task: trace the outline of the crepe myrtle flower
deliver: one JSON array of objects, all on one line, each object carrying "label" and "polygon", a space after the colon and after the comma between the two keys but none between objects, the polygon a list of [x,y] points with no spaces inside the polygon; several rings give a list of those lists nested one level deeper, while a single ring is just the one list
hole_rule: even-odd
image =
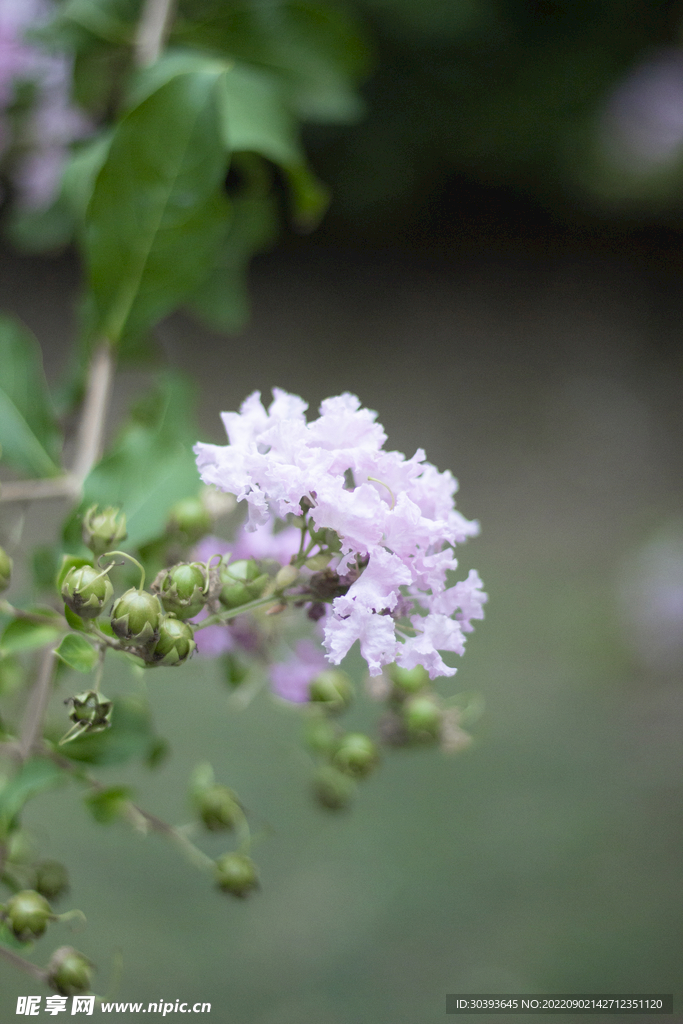
[{"label": "crepe myrtle flower", "polygon": [[221,414],[230,444],[223,446],[199,443],[194,448],[202,480],[248,503],[247,533],[269,525],[273,517],[309,516],[314,531],[331,531],[339,540],[333,571],[348,582],[336,596],[330,593],[324,624],[324,643],[329,661],[338,665],[357,640],[372,676],[380,674],[383,666],[394,662],[408,670],[422,664],[432,678],[453,675],[456,670],[445,663],[440,651],[463,653],[466,633],[472,630],[472,620],[483,618],[484,593],[476,570],[465,580],[450,586],[447,574],[457,568],[453,546],[479,534],[478,523],[466,520],[453,504],[458,484],[450,472],[439,472],[420,449],[409,459],[399,452],[384,450],[386,435],[374,412],[361,407],[358,397],[348,393],[322,401],[319,418],[306,422],[307,404],[299,397],[274,388],[272,404],[266,410],[257,391],[247,398],[239,411]]}]

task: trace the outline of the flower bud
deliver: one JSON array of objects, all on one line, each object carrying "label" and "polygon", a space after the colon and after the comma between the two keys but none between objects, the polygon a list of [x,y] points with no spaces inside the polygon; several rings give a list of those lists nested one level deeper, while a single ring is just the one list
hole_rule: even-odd
[{"label": "flower bud", "polygon": [[332,752],[338,743],[338,734],[336,728],[325,715],[320,715],[313,718],[305,724],[303,740],[305,744],[312,753],[319,754],[328,754]]},{"label": "flower bud", "polygon": [[105,606],[113,596],[113,588],[107,574],[87,564],[78,568],[72,567],[64,579],[61,590],[62,597],[66,605],[76,614],[85,619],[95,618],[101,614]]},{"label": "flower bud", "polygon": [[378,752],[375,744],[370,737],[361,733],[348,733],[341,738],[333,758],[334,765],[343,772],[354,777],[364,777],[374,768],[378,760]]},{"label": "flower bud", "polygon": [[332,766],[326,765],[319,769],[314,778],[313,783],[314,794],[319,804],[329,810],[341,810],[347,807],[355,793],[356,785],[352,778]]},{"label": "flower bud", "polygon": [[162,612],[161,606],[157,596],[148,592],[132,588],[127,591],[116,601],[112,610],[111,625],[115,633],[124,643],[139,646],[147,645],[158,637],[158,627]]},{"label": "flower bud", "polygon": [[16,938],[23,942],[31,941],[38,938],[45,932],[48,921],[54,917],[50,905],[44,897],[34,890],[22,890],[14,895],[7,904],[4,912],[6,921]]},{"label": "flower bud", "polygon": [[212,831],[230,830],[235,827],[236,822],[240,819],[242,812],[235,793],[224,785],[214,784],[200,791],[197,795],[197,808],[201,819],[206,828]]},{"label": "flower bud", "polygon": [[428,694],[419,694],[410,697],[406,700],[401,710],[401,716],[406,728],[409,738],[415,741],[428,743],[436,741],[440,736],[443,712],[436,698]]},{"label": "flower bud", "polygon": [[193,618],[201,611],[205,604],[206,568],[199,563],[180,563],[167,570],[163,570],[157,575],[152,588],[159,595],[165,611],[173,614],[179,619],[185,620]]},{"label": "flower bud", "polygon": [[93,505],[84,513],[82,534],[84,543],[97,557],[116,547],[127,538],[126,517],[120,508],[110,507],[98,512],[98,505]]},{"label": "flower bud", "polygon": [[75,724],[83,727],[79,734],[85,732],[90,733],[102,731],[110,726],[113,707],[113,702],[100,693],[91,690],[68,698],[65,703],[71,703],[70,720]]},{"label": "flower bud", "polygon": [[91,962],[81,953],[72,947],[64,946],[55,950],[47,966],[47,979],[50,986],[62,995],[68,997],[90,991],[93,966]]},{"label": "flower bud", "polygon": [[310,682],[309,693],[310,701],[321,705],[328,711],[335,713],[343,711],[349,705],[353,695],[352,683],[346,673],[336,669],[328,669],[321,672]]},{"label": "flower bud", "polygon": [[43,896],[49,899],[56,899],[65,893],[69,887],[69,880],[66,868],[59,862],[55,860],[45,860],[37,864],[35,868],[35,889]]},{"label": "flower bud", "polygon": [[423,666],[418,665],[411,669],[402,668],[396,664],[388,666],[387,672],[395,688],[403,695],[416,693],[425,688],[429,683],[429,674]]},{"label": "flower bud", "polygon": [[212,518],[200,497],[194,496],[183,499],[175,504],[170,511],[168,525],[170,531],[180,535],[182,540],[188,544],[196,543],[209,531],[212,525]]},{"label": "flower bud", "polygon": [[215,863],[217,884],[225,892],[243,898],[252,890],[258,887],[258,877],[255,865],[251,859],[245,855],[236,853],[228,853],[219,857]]},{"label": "flower bud", "polygon": [[13,562],[11,558],[7,554],[3,548],[0,548],[0,592],[2,592],[8,588],[10,584]]},{"label": "flower bud", "polygon": [[274,582],[276,590],[283,590],[293,585],[298,578],[299,574],[299,570],[294,565],[283,565],[278,571],[275,577]]},{"label": "flower bud", "polygon": [[239,560],[229,564],[221,566],[219,573],[222,586],[219,596],[221,603],[228,608],[235,608],[259,598],[262,594],[269,581],[267,574],[262,574],[256,561],[251,560]]},{"label": "flower bud", "polygon": [[190,625],[172,616],[168,615],[161,618],[158,629],[158,639],[152,651],[152,658],[155,663],[162,666],[178,666],[186,662],[191,656],[197,646],[194,640],[194,631]]}]

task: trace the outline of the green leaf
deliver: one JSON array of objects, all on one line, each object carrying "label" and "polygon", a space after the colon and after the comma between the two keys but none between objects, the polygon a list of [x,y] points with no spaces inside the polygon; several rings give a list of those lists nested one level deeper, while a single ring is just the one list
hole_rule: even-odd
[{"label": "green leaf", "polygon": [[60,748],[63,755],[75,761],[99,765],[109,765],[122,764],[135,757],[146,760],[159,742],[153,731],[150,712],[147,704],[136,697],[115,697],[111,728],[103,732],[78,738]]},{"label": "green leaf", "polygon": [[75,218],[81,223],[85,220],[86,212],[92,196],[96,179],[107,157],[112,139],[112,133],[108,130],[90,140],[72,154],[63,172],[62,185],[63,194]]},{"label": "green leaf", "polygon": [[94,503],[121,506],[126,514],[129,546],[138,547],[159,536],[164,530],[169,509],[180,499],[197,492],[199,485],[199,478],[190,444],[196,437],[191,415],[192,389],[180,376],[169,375],[162,379],[156,392],[147,398],[135,415],[133,423],[124,429],[110,453],[100,461],[85,481],[82,510]]},{"label": "green leaf", "polygon": [[0,641],[0,657],[46,646],[55,642],[61,634],[61,630],[48,624],[39,624],[23,619],[15,619],[5,628]]},{"label": "green leaf", "polygon": [[209,270],[230,210],[222,189],[226,161],[221,144],[216,90],[219,72],[201,71],[176,76],[153,93],[124,117],[115,130],[108,156],[96,180],[87,215],[86,246],[90,281],[97,310],[99,331],[116,343],[129,336],[135,339],[182,302]]},{"label": "green leaf", "polygon": [[0,315],[0,437],[3,457],[18,467],[35,476],[57,476],[61,471],[57,463],[60,455],[62,440],[55,418],[42,367],[42,356],[37,341],[27,329],[9,317]]},{"label": "green leaf", "polygon": [[87,630],[86,622],[65,604],[64,607],[64,615],[67,622],[71,628],[82,632]]},{"label": "green leaf", "polygon": [[282,83],[272,74],[236,64],[219,78],[219,98],[223,139],[229,152],[246,151],[258,152],[275,163],[285,166],[302,163],[305,157],[298,141],[296,120],[287,105]]},{"label": "green leaf", "polygon": [[214,266],[188,301],[188,308],[211,327],[221,331],[239,331],[248,319],[250,310],[247,286],[247,272],[250,259],[257,253],[265,251],[273,245],[277,237],[278,217],[277,201],[273,195],[257,196],[246,195],[235,198],[233,202],[234,216],[227,229]]},{"label": "green leaf", "polygon": [[52,761],[45,758],[35,758],[25,762],[15,776],[0,789],[0,829],[4,832],[27,801],[37,794],[64,782],[67,777],[63,769],[58,768]]},{"label": "green leaf", "polygon": [[84,803],[97,822],[104,824],[109,823],[119,817],[133,793],[129,787],[123,786],[115,786],[104,790],[86,795],[84,799]]},{"label": "green leaf", "polygon": [[64,637],[55,651],[56,656],[69,666],[79,672],[88,673],[94,669],[98,661],[98,650],[82,636],[78,634],[70,633]]},{"label": "green leaf", "polygon": [[40,590],[53,590],[60,565],[61,547],[56,544],[34,546],[32,557],[32,564],[33,576],[36,587]]}]

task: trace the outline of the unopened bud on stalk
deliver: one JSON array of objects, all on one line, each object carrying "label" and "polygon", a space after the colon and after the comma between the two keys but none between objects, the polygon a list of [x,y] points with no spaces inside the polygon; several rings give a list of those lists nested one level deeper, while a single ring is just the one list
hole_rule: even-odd
[{"label": "unopened bud on stalk", "polygon": [[216,875],[216,881],[219,887],[225,892],[240,898],[246,897],[250,891],[258,887],[258,877],[256,868],[252,860],[245,855],[236,853],[228,853],[219,857],[215,863]]},{"label": "unopened bud on stalk", "polygon": [[10,586],[13,563],[12,559],[7,554],[3,548],[0,548],[0,592],[2,592]]},{"label": "unopened bud on stalk", "polygon": [[91,733],[102,731],[110,726],[113,707],[113,702],[102,694],[93,690],[69,697],[65,703],[71,704],[69,716],[74,725],[79,726],[78,736],[85,732]]},{"label": "unopened bud on stalk", "polygon": [[152,661],[161,666],[178,666],[185,663],[191,656],[197,646],[194,640],[194,632],[191,626],[171,615],[161,617],[158,628],[158,639],[152,650]]},{"label": "unopened bud on stalk", "polygon": [[206,568],[200,562],[180,563],[169,569],[162,570],[156,577],[152,588],[159,596],[166,612],[172,613],[179,619],[185,620],[193,618],[201,611],[206,602],[206,589],[207,579]]},{"label": "unopened bud on stalk", "polygon": [[416,693],[425,688],[429,683],[429,674],[423,666],[418,665],[411,669],[402,668],[395,663],[387,667],[387,672],[395,688],[400,694],[404,695]]},{"label": "unopened bud on stalk", "polygon": [[334,765],[343,772],[354,777],[363,777],[370,773],[378,761],[378,750],[371,738],[361,733],[346,733],[340,740],[333,759]]},{"label": "unopened bud on stalk", "polygon": [[321,705],[328,711],[335,713],[343,711],[350,704],[353,694],[352,684],[346,673],[336,669],[322,670],[312,681],[309,688],[309,697],[310,701]]},{"label": "unopened bud on stalk", "polygon": [[431,743],[437,741],[440,736],[443,716],[443,712],[437,699],[429,694],[418,694],[408,698],[403,705],[401,711],[401,716],[407,732],[410,739],[419,742]]},{"label": "unopened bud on stalk", "polygon": [[127,645],[146,646],[158,638],[158,627],[163,612],[157,596],[143,590],[131,588],[116,601],[112,610],[111,625],[116,635]]},{"label": "unopened bud on stalk", "polygon": [[211,831],[232,830],[243,815],[235,793],[224,785],[214,784],[200,791],[197,796],[197,807],[199,815],[205,827]]},{"label": "unopened bud on stalk", "polygon": [[263,593],[269,581],[268,575],[262,573],[256,561],[252,559],[236,561],[220,567],[219,574],[222,587],[219,596],[221,603],[228,608],[235,608],[259,598]]},{"label": "unopened bud on stalk", "polygon": [[62,995],[68,997],[90,991],[93,967],[92,963],[81,953],[72,947],[65,946],[57,949],[52,956],[47,967],[47,976],[49,985]]},{"label": "unopened bud on stalk", "polygon": [[356,786],[354,780],[333,766],[325,765],[319,769],[314,778],[313,783],[314,794],[319,804],[329,810],[337,811],[346,808],[355,794]]},{"label": "unopened bud on stalk", "polygon": [[64,579],[61,590],[62,597],[66,605],[76,614],[85,619],[95,618],[101,614],[104,608],[113,596],[113,587],[107,575],[107,570],[102,571],[87,565],[76,568],[71,568]]},{"label": "unopened bud on stalk", "polygon": [[98,512],[98,505],[93,505],[84,513],[82,534],[84,543],[97,556],[101,555],[127,538],[126,517],[120,508],[110,507]]},{"label": "unopened bud on stalk", "polygon": [[23,942],[32,941],[38,938],[45,932],[48,921],[54,918],[50,905],[44,897],[34,890],[22,890],[14,895],[6,905],[4,913],[5,918],[12,932],[16,938]]},{"label": "unopened bud on stalk", "polygon": [[170,511],[168,523],[169,532],[179,534],[182,541],[188,544],[196,543],[209,531],[212,525],[212,517],[199,496],[184,498],[175,504]]},{"label": "unopened bud on stalk", "polygon": [[69,880],[66,868],[59,862],[55,860],[46,860],[37,864],[35,868],[35,889],[43,896],[49,899],[56,899],[65,893],[69,887]]}]

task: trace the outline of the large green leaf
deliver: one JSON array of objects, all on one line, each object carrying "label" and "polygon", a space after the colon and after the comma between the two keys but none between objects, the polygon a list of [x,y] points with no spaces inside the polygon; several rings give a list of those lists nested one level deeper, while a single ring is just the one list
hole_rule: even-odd
[{"label": "large green leaf", "polygon": [[48,623],[37,623],[24,619],[18,618],[11,621],[6,627],[0,640],[0,658],[23,651],[40,648],[56,641],[62,632],[58,625],[53,626]]},{"label": "large green leaf", "polygon": [[219,80],[219,93],[222,133],[228,151],[254,151],[283,166],[297,165],[303,162],[304,156],[298,140],[296,120],[287,104],[282,82],[274,75],[235,63]]},{"label": "large green leaf", "polygon": [[124,428],[111,451],[95,467],[85,482],[82,510],[95,503],[101,506],[117,505],[122,507],[127,517],[128,545],[136,548],[163,533],[169,509],[180,499],[197,491],[200,481],[190,446],[196,438],[192,422],[193,393],[188,383],[176,375],[167,375],[161,382],[156,392],[146,398],[136,411],[132,423]]},{"label": "large green leaf", "polygon": [[70,667],[81,673],[90,673],[98,662],[98,653],[91,643],[79,634],[71,633],[64,636],[54,654]]},{"label": "large green leaf", "polygon": [[67,777],[64,771],[60,769],[51,761],[45,758],[35,758],[25,762],[13,778],[0,787],[0,831],[4,832],[14,818],[29,799],[40,792],[53,787],[65,781]]},{"label": "large green leaf", "polygon": [[91,284],[97,309],[99,331],[114,341],[139,336],[184,300],[210,268],[230,211],[222,189],[226,160],[220,136],[217,85],[221,72],[202,70],[174,76],[129,112],[117,126],[106,160],[98,176],[87,214],[86,248]]},{"label": "large green leaf", "polygon": [[37,341],[27,329],[9,317],[0,315],[0,441],[3,457],[19,468],[35,476],[57,475],[60,471],[58,463],[62,440],[55,418],[42,367],[42,357]]}]

